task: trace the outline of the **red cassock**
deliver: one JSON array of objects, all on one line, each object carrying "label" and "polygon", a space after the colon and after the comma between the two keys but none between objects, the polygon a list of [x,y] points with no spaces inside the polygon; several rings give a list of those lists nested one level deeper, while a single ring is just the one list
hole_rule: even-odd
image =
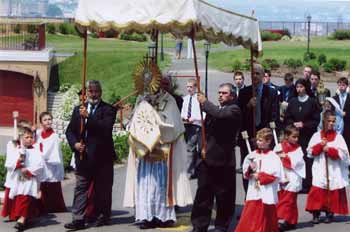
[{"label": "red cassock", "polygon": [[11,213],[13,206],[13,200],[9,198],[9,194],[10,190],[9,188],[5,188],[4,196],[4,200],[2,208],[1,215],[2,217],[6,217],[9,216],[9,220],[11,221],[15,220],[15,218],[11,218]]},{"label": "red cassock", "polygon": [[246,201],[241,217],[240,221],[238,225],[235,230],[235,232],[278,232],[278,225],[276,209],[276,205],[272,204],[272,205],[263,204],[261,200],[249,200],[251,201]]},{"label": "red cassock", "polygon": [[17,195],[13,200],[13,206],[10,215],[10,219],[12,219],[16,220],[21,217],[26,217],[24,218],[29,219],[37,217],[40,213],[38,208],[37,201],[34,197],[26,195]]},{"label": "red cassock", "polygon": [[283,190],[280,190],[278,193],[279,201],[277,205],[277,215],[278,219],[282,219],[293,225],[297,224],[298,220],[297,196],[297,193]]}]

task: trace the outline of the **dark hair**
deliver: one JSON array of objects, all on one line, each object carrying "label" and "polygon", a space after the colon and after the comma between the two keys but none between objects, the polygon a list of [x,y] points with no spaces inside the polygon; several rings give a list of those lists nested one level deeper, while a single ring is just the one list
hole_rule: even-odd
[{"label": "dark hair", "polygon": [[236,97],[236,91],[235,93],[233,84],[229,83],[222,83],[224,84],[220,84],[219,87],[220,88],[225,87],[225,86],[229,88],[230,94],[231,96]]},{"label": "dark hair", "polygon": [[299,133],[299,129],[295,126],[293,125],[289,125],[285,127],[284,132],[284,136],[289,136],[295,132]]},{"label": "dark hair", "polygon": [[235,71],[237,72],[234,72],[234,78],[237,76],[241,76],[244,80],[244,76],[243,72],[239,71]]},{"label": "dark hair", "polygon": [[42,123],[42,119],[43,117],[48,115],[49,117],[50,115],[51,119],[53,118],[51,113],[50,113],[46,111],[41,113],[40,112],[39,119],[40,123]]},{"label": "dark hair", "polygon": [[314,69],[311,73],[311,75],[317,76],[319,80],[321,79],[320,74],[320,72],[315,70]]},{"label": "dark hair", "polygon": [[267,74],[268,74],[269,77],[271,77],[271,71],[267,69],[266,69],[263,71]]},{"label": "dark hair", "polygon": [[284,80],[287,81],[292,81],[293,83],[294,77],[292,73],[286,73],[284,77]]},{"label": "dark hair", "polygon": [[313,97],[314,96],[312,92],[311,91],[311,85],[310,81],[302,78],[298,79],[295,83],[295,96],[299,96],[298,95],[296,88],[298,84],[303,85],[305,88],[306,93],[309,97]]},{"label": "dark hair", "polygon": [[338,79],[337,84],[342,83],[348,85],[348,83],[349,83],[347,78],[346,77],[342,77]]},{"label": "dark hair", "polygon": [[327,110],[322,114],[323,118],[322,122],[323,130],[325,130],[326,126],[325,128],[326,121],[328,118],[328,117],[332,116],[336,117],[336,115],[335,111],[329,110]]}]

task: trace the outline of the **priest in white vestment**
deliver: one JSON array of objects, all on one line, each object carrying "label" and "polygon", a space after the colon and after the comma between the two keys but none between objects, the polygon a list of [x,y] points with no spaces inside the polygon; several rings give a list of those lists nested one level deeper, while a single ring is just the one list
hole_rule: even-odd
[{"label": "priest in white vestment", "polygon": [[135,207],[135,214],[136,221],[142,222],[139,228],[154,228],[160,226],[168,226],[176,221],[175,206],[185,206],[193,203],[189,181],[186,175],[186,159],[187,155],[186,144],[184,140],[184,127],[174,98],[167,92],[161,90],[156,94],[139,98],[129,125],[129,130],[130,134],[129,139],[130,148],[129,152],[124,200],[124,207]]}]

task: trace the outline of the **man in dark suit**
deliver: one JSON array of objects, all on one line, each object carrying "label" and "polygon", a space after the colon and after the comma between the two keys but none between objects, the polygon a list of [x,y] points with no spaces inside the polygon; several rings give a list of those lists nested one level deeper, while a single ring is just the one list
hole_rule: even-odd
[{"label": "man in dark suit", "polygon": [[196,194],[195,200],[193,205],[191,219],[194,232],[206,232],[210,223],[212,206],[215,198],[217,206],[215,224],[215,232],[223,232],[227,231],[231,218],[234,213],[235,205],[235,196],[236,192],[235,185],[236,180],[235,175],[235,155],[234,150],[236,137],[238,132],[241,119],[241,113],[239,108],[234,102],[234,92],[232,83],[221,84],[218,91],[220,106],[217,106],[207,100],[202,94],[198,94],[198,100],[202,106],[203,111],[206,112],[206,117],[205,122],[207,147],[206,152],[206,157],[199,165],[198,188]]},{"label": "man in dark suit", "polygon": [[235,85],[234,88],[234,92],[236,93],[236,97],[240,96],[239,95],[240,90],[244,88],[245,88],[244,80],[244,76],[243,72],[239,71],[237,71],[234,73],[233,80]]},{"label": "man in dark suit", "polygon": [[347,144],[349,150],[350,148],[350,95],[348,91],[347,92],[348,86],[348,80],[346,77],[342,77],[337,81],[338,87],[337,93],[334,97],[334,98],[340,106],[343,112],[344,128],[343,132],[343,136]]},{"label": "man in dark suit", "polygon": [[[102,226],[108,224],[110,219],[111,213],[113,174],[113,163],[116,156],[113,144],[112,131],[116,116],[116,109],[110,105],[101,100],[102,89],[99,81],[92,80],[87,82],[87,103],[82,106],[78,106],[74,108],[71,120],[66,131],[66,136],[70,146],[74,152],[76,164],[76,183],[72,211],[73,221],[64,225],[66,229],[74,230],[85,229],[84,215],[87,203],[87,195],[88,189],[92,181],[94,182],[94,198],[93,200],[97,219],[95,226]],[[80,133],[80,125],[82,117],[84,121],[84,128],[83,133]],[[82,153],[82,158],[79,157]]]},{"label": "man in dark suit", "polygon": [[[256,88],[255,90],[255,97],[252,97],[253,87],[252,85],[245,88],[240,91],[240,95],[238,98],[238,104],[242,112],[243,118],[243,125],[241,129],[243,131],[248,131],[249,138],[253,138],[253,134],[254,126],[256,131],[265,127],[269,127],[269,122],[275,122],[278,127],[279,123],[279,104],[277,92],[276,90],[267,86],[263,84],[262,80],[264,76],[264,71],[263,67],[259,64],[254,64],[254,68],[255,76],[254,80]],[[240,143],[241,159],[241,164],[248,153],[248,149],[244,143]],[[248,182],[247,180],[243,180],[245,190],[247,190]],[[254,116],[253,113],[255,109],[255,126],[253,120]],[[241,134],[239,140],[242,141]]]}]

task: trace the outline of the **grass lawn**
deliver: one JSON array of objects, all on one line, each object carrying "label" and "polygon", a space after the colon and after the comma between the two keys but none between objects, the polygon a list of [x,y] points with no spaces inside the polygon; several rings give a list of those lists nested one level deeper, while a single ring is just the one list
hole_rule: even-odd
[{"label": "grass lawn", "polygon": [[[131,42],[119,40],[102,40],[90,38],[88,40],[88,50],[87,79],[96,79],[101,81],[103,86],[103,98],[109,102],[113,102],[116,96],[125,96],[133,90],[133,86],[132,75],[136,65],[140,62],[147,51],[148,42]],[[47,43],[59,52],[76,52],[75,56],[71,57],[59,64],[59,72],[60,84],[66,83],[79,84],[81,83],[81,77],[82,61],[83,57],[82,52],[82,48],[83,44],[82,39],[76,36],[48,35]],[[165,55],[165,61],[160,63],[160,67],[163,68],[170,64],[170,57]]]},{"label": "grass lawn", "polygon": [[[305,42],[278,41],[276,42],[263,42],[263,57],[259,58],[260,61],[264,59],[276,59],[281,65],[285,59],[290,58],[299,59],[303,60],[303,56],[306,51],[307,43]],[[350,54],[350,41],[344,41],[330,40],[325,37],[313,37],[311,41],[310,47],[310,51],[315,53],[318,57],[319,54],[325,54],[327,57],[327,59],[333,58],[337,58],[342,59],[347,61],[349,66]],[[209,65],[213,68],[218,69],[224,71],[232,71],[232,65],[235,60],[245,61],[245,60],[250,58],[249,50],[245,49],[236,49],[238,50],[222,51],[214,52],[210,54]]]}]

